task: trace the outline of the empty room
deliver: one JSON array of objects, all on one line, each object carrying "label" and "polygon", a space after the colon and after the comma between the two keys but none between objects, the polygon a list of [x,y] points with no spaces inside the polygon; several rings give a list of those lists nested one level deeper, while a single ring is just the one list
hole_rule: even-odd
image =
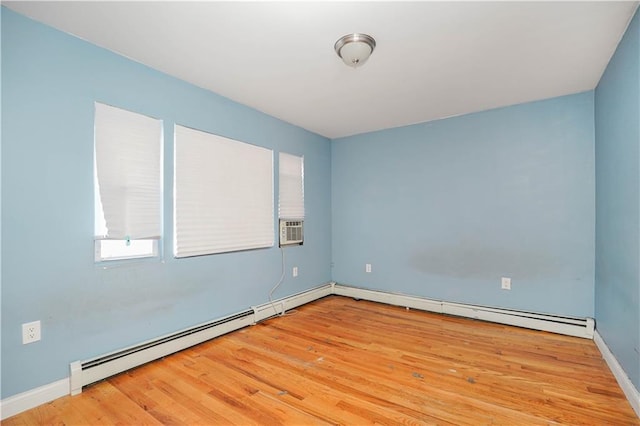
[{"label": "empty room", "polygon": [[256,424],[640,425],[640,15],[637,2],[117,2],[1,1],[0,276],[1,280],[0,417],[3,425],[185,424]]}]

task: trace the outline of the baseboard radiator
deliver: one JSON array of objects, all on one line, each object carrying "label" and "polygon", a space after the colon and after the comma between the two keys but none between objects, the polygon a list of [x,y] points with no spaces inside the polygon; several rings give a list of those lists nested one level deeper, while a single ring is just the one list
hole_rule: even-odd
[{"label": "baseboard radiator", "polygon": [[334,283],[330,283],[288,297],[252,307],[244,311],[155,339],[127,348],[84,361],[77,361],[70,364],[70,389],[72,396],[81,393],[83,387],[122,372],[228,333],[254,324],[315,300],[332,294],[444,314],[448,314],[533,329],[592,339],[594,334],[594,320],[590,318],[574,318],[455,303],[355,287]]},{"label": "baseboard radiator", "polygon": [[280,314],[291,309],[328,295],[332,293],[332,284],[325,285],[275,301],[252,307],[244,311],[158,338],[127,348],[84,361],[77,361],[70,364],[70,390],[72,395],[76,395],[82,392],[83,387],[122,372],[231,332]]},{"label": "baseboard radiator", "polygon": [[418,297],[361,288],[338,284],[333,284],[333,294],[421,310],[464,317],[515,326],[584,338],[593,339],[594,334],[595,322],[593,318],[578,318],[528,312],[448,302]]}]

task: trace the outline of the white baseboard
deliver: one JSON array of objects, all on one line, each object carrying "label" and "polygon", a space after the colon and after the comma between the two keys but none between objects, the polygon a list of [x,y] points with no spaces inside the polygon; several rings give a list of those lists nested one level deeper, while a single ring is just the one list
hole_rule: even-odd
[{"label": "white baseboard", "polygon": [[[88,373],[82,374],[82,363],[78,361],[70,364],[70,376],[66,378],[7,398],[0,401],[0,420],[2,420],[61,397],[80,393],[84,385],[143,363],[216,337],[220,335],[255,323],[274,315],[332,294],[334,283],[329,283],[277,300],[271,303],[251,307],[252,314],[232,324],[217,329],[194,333],[179,343],[169,343],[152,356],[134,354],[132,358],[139,358],[122,365],[116,365],[109,367],[107,372],[102,372],[96,377],[82,377]],[[276,311],[272,310],[275,305]]]},{"label": "white baseboard", "polygon": [[299,306],[328,295],[332,293],[332,285],[328,283],[284,298],[263,304],[227,317],[221,318],[147,341],[140,344],[96,357],[88,360],[78,361],[70,363],[71,391],[72,395],[76,395],[82,392],[82,387],[104,379],[187,348],[204,342],[233,331],[238,330],[284,312],[288,309]]},{"label": "white baseboard", "polygon": [[[332,294],[374,301],[388,304],[441,313],[447,313],[500,322],[508,322],[517,321],[511,325],[524,326],[518,323],[521,319],[509,319],[499,318],[494,314],[498,311],[490,308],[487,314],[484,308],[479,311],[477,307],[455,304],[418,297],[340,285],[333,282],[310,290],[274,301],[275,311],[270,303],[252,307],[254,315],[252,319],[257,322],[270,316],[277,312],[279,314],[288,309],[311,302],[322,297]],[[67,395],[71,393],[71,381],[69,377],[7,398],[0,402],[0,416],[1,420]],[[636,413],[640,418],[640,394],[624,371],[599,334],[595,332],[592,337]],[[573,334],[564,329],[559,330],[547,330],[566,334]],[[588,319],[587,330],[592,326],[593,320]],[[500,312],[501,317],[506,313],[508,318],[509,312]],[[590,338],[589,334],[579,336]],[[447,308],[451,304],[451,313]]]},{"label": "white baseboard", "polygon": [[260,305],[250,307],[254,312],[253,322],[257,323],[275,315],[279,315],[289,310],[316,300],[329,295],[333,294],[334,283],[327,283],[327,284],[280,299]]},{"label": "white baseboard", "polygon": [[65,378],[49,384],[3,399],[0,403],[0,419],[3,420],[27,410],[49,402],[70,394],[69,378]]},{"label": "white baseboard", "polygon": [[594,334],[594,341],[601,353],[605,361],[609,367],[632,407],[639,418],[640,418],[640,392],[635,387],[628,376],[623,369],[600,335],[596,330]]},{"label": "white baseboard", "polygon": [[410,296],[401,294],[396,294],[339,284],[333,284],[333,294],[343,296],[387,304],[391,305],[411,308],[426,311],[438,313],[444,313],[443,309],[442,302],[419,297]]},{"label": "white baseboard", "polygon": [[594,323],[593,318],[576,318],[551,315],[482,306],[464,304],[430,299],[402,294],[362,288],[339,284],[335,284],[333,294],[410,308],[482,320],[492,322],[567,335],[589,339],[593,339]]}]

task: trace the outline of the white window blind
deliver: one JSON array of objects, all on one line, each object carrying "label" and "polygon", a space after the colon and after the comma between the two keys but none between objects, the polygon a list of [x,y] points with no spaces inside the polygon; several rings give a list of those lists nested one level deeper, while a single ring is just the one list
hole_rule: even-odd
[{"label": "white window blind", "polygon": [[161,237],[161,167],[162,145],[162,121],[139,114],[102,104],[95,103],[95,159],[96,211],[96,238],[129,240],[140,239],[157,239]]},{"label": "white window blind", "polygon": [[279,157],[279,219],[304,219],[305,214],[304,203],[304,162],[303,157],[280,152]]},{"label": "white window blind", "polygon": [[268,247],[272,247],[274,243],[273,208],[273,154],[271,150],[200,131],[175,125],[174,221],[174,250],[176,258]]}]

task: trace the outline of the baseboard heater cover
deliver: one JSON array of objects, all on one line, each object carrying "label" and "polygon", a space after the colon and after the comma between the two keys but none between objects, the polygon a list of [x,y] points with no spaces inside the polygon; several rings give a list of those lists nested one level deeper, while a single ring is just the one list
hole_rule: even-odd
[{"label": "baseboard heater cover", "polygon": [[256,306],[244,311],[145,342],[141,344],[116,351],[84,361],[78,361],[70,363],[70,390],[72,395],[76,395],[82,392],[83,387],[122,372],[182,350],[214,338],[256,323],[274,316],[279,315],[288,310],[331,294],[333,288],[331,283],[284,298]]},{"label": "baseboard heater cover", "polygon": [[590,318],[582,319],[455,303],[355,287],[336,283],[330,283],[281,299],[255,306],[247,310],[136,345],[83,361],[78,361],[70,363],[70,389],[72,396],[81,393],[83,387],[122,372],[228,333],[281,314],[291,309],[332,294],[373,301],[427,311],[471,318],[527,328],[592,339],[594,332],[594,320]]},{"label": "baseboard heater cover", "polygon": [[339,284],[335,284],[333,294],[345,296],[422,310],[464,317],[515,326],[584,338],[593,339],[595,322],[592,318],[577,318],[489,307],[448,302],[418,297],[361,288]]},{"label": "baseboard heater cover", "polygon": [[269,302],[258,306],[251,306],[254,313],[254,320],[256,323],[268,318],[281,314],[289,310],[329,295],[333,294],[333,283],[329,283],[311,290],[302,292],[273,302],[274,303]]}]

